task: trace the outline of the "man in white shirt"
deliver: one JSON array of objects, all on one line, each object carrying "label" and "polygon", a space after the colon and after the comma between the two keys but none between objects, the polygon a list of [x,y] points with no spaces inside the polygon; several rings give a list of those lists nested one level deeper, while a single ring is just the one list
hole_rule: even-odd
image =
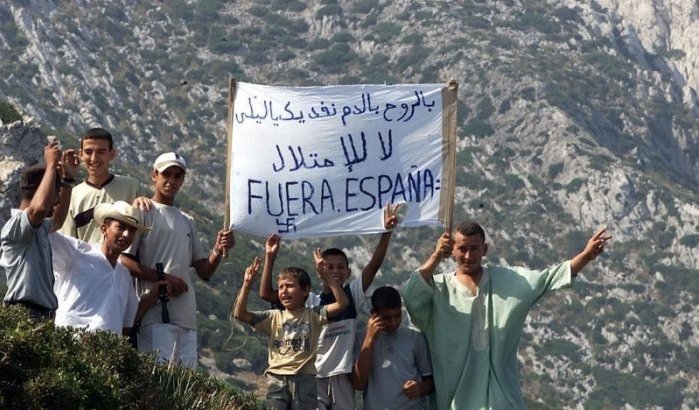
[{"label": "man in white shirt", "polygon": [[[129,271],[117,260],[122,252],[130,246],[137,231],[148,230],[141,223],[140,211],[123,201],[118,201],[112,204],[106,203],[97,205],[94,213],[95,221],[99,224],[102,235],[101,245],[91,244],[60,233],[52,233],[49,237],[53,254],[53,266],[55,278],[54,291],[59,301],[55,321],[56,325],[86,328],[91,331],[104,330],[122,334],[123,329],[131,327],[137,315],[138,301]],[[148,298],[148,306],[156,301]]]}]

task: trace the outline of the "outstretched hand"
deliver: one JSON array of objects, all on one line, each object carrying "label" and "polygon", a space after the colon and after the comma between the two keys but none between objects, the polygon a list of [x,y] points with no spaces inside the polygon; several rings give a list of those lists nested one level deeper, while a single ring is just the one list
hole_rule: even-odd
[{"label": "outstretched hand", "polygon": [[320,248],[316,248],[313,254],[315,262],[316,271],[318,275],[322,281],[328,284],[332,283],[334,280],[334,276],[329,274],[328,263],[326,259],[322,255]]},{"label": "outstretched hand", "polygon": [[607,240],[609,240],[613,237],[610,235],[606,235],[607,231],[606,227],[602,227],[589,239],[582,253],[584,254],[591,260],[603,252]]},{"label": "outstretched hand", "polygon": [[78,155],[74,149],[67,149],[62,152],[61,163],[61,175],[63,179],[75,179],[79,172],[80,166],[79,168],[80,163]]},{"label": "outstretched hand", "polygon": [[604,227],[598,230],[588,241],[585,247],[581,252],[571,259],[571,272],[572,276],[577,276],[581,269],[584,268],[587,263],[596,258],[599,254],[603,252],[606,242],[612,238],[612,236],[607,234],[607,229]]},{"label": "outstretched hand", "polygon": [[244,285],[250,285],[256,280],[260,264],[260,259],[256,256],[252,264],[247,267],[245,271],[244,280]]},{"label": "outstretched hand", "polygon": [[265,252],[269,255],[276,256],[279,250],[280,246],[281,238],[278,233],[272,233],[267,239],[265,245]]},{"label": "outstretched hand", "polygon": [[389,201],[383,209],[383,218],[384,228],[390,231],[391,230],[398,226],[399,220],[398,216],[398,212],[401,206],[401,204],[392,205]]}]

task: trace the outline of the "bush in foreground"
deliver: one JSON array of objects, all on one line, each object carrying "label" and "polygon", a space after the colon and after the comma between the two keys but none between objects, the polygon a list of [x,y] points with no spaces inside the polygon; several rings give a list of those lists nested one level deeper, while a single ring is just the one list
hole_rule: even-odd
[{"label": "bush in foreground", "polygon": [[256,409],[260,406],[253,394],[243,393],[201,372],[158,365],[153,356],[138,353],[122,338],[110,333],[103,332],[91,333],[54,327],[51,323],[33,323],[22,307],[0,308],[0,408],[50,409],[107,409],[126,408],[149,409]]}]

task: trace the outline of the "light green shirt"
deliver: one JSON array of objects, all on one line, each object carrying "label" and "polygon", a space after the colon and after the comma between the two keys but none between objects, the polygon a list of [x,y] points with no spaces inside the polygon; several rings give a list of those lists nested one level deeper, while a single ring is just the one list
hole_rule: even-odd
[{"label": "light green shirt", "polygon": [[533,271],[516,267],[486,266],[475,296],[450,273],[434,275],[428,284],[416,270],[410,277],[403,290],[403,300],[414,324],[424,332],[428,342],[432,359],[436,394],[431,403],[432,408],[469,410],[474,409],[523,409],[524,405],[520,389],[516,354],[525,320],[531,308],[543,296],[549,292],[570,285],[572,281],[569,261],[542,271]]}]

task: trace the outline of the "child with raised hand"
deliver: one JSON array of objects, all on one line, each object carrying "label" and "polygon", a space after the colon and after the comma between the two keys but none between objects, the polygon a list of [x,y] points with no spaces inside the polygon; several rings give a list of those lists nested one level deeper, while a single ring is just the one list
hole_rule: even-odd
[{"label": "child with raised hand", "polygon": [[[357,317],[365,302],[365,293],[373,281],[385,257],[393,230],[398,224],[398,212],[401,205],[387,203],[383,210],[383,227],[386,231],[382,234],[371,259],[359,275],[352,277],[347,256],[343,250],[335,248],[316,251],[316,261],[320,258],[326,261],[330,274],[335,276],[350,304],[340,315],[333,317],[323,328],[319,338],[316,362],[317,375],[318,409],[325,410],[354,410],[354,391],[351,380],[353,361],[352,353],[355,339]],[[268,239],[266,245],[265,270],[262,275],[260,290],[260,297],[278,307],[279,302],[271,281],[271,268],[279,248],[280,236],[273,233]],[[312,294],[305,306],[322,306],[333,302],[337,299],[327,286],[323,286],[320,294]]]},{"label": "child with raised hand", "polygon": [[247,301],[251,287],[258,274],[260,262],[258,257],[246,269],[242,287],[238,296],[234,310],[234,315],[236,319],[249,324],[257,331],[262,332],[268,336],[269,365],[265,373],[268,385],[267,409],[314,409],[316,405],[315,361],[319,335],[322,326],[327,323],[328,318],[339,314],[347,307],[348,301],[339,283],[328,271],[326,262],[320,255],[320,251],[315,251],[316,267],[321,278],[328,286],[337,300],[333,303],[320,307],[309,308],[304,305],[310,291],[310,278],[307,272],[300,268],[290,267],[282,269],[278,276],[278,298],[285,310],[274,309],[263,311],[247,311]]}]

